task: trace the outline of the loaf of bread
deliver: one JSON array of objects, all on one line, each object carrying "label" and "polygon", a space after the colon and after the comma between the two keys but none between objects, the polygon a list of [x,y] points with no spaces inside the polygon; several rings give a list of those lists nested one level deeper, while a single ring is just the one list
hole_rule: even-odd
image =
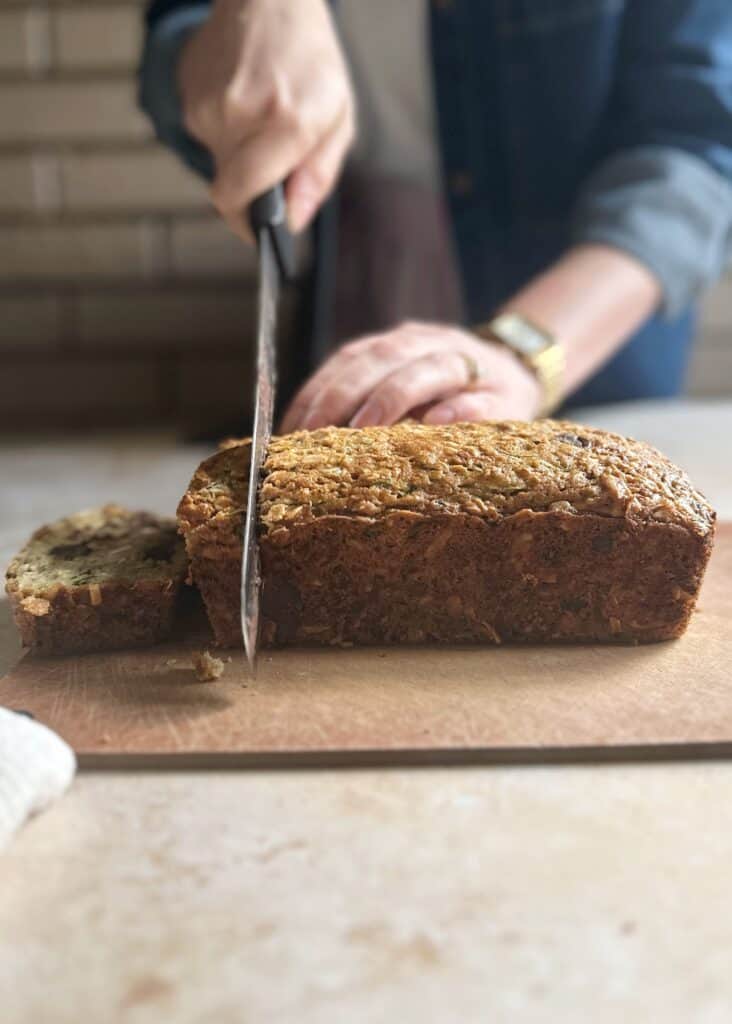
[{"label": "loaf of bread", "polygon": [[[714,512],[681,471],[649,445],[567,422],[538,421],[430,426],[408,423],[388,428],[346,429],[328,428],[273,438],[264,467],[259,498],[259,526],[263,580],[262,611],[264,644],[356,644],[587,641],[647,642],[679,637],[690,619],[713,542]],[[201,464],[177,510],[195,581],[202,593],[218,644],[240,645],[240,570],[250,448],[244,443],[221,451]]]},{"label": "loaf of bread", "polygon": [[170,633],[177,599],[188,568],[185,551],[174,520],[160,518],[145,512],[133,512],[113,504],[75,514],[39,529],[9,566],[5,585],[24,646],[44,654],[75,653],[151,645],[163,639]]}]

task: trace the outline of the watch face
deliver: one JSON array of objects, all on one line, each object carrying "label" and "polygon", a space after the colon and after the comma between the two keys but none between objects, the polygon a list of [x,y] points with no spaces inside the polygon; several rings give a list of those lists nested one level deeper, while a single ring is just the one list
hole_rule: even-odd
[{"label": "watch face", "polygon": [[550,343],[549,339],[541,332],[525,321],[516,317],[506,317],[500,326],[500,332],[505,341],[520,354],[529,357],[536,355],[545,350]]},{"label": "watch face", "polygon": [[506,337],[510,344],[522,355],[539,355],[547,346],[547,339],[537,331],[532,331],[531,328],[521,324],[521,330],[517,331],[506,332]]}]

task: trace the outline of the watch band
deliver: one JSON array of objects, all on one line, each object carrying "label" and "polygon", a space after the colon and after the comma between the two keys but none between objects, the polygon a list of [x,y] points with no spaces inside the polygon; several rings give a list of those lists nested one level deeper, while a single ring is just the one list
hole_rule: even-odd
[{"label": "watch band", "polygon": [[484,340],[498,343],[508,348],[535,374],[542,388],[543,400],[537,416],[542,417],[549,415],[561,405],[566,362],[564,350],[553,335],[520,314],[508,312],[500,314],[490,321],[473,328],[473,332]]}]

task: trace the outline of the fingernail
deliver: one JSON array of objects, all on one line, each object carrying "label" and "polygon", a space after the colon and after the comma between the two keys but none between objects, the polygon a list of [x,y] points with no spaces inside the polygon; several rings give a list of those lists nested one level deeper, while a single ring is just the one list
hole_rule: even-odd
[{"label": "fingernail", "polygon": [[455,418],[455,410],[453,406],[442,406],[427,413],[423,422],[434,425],[439,425],[453,422]]}]

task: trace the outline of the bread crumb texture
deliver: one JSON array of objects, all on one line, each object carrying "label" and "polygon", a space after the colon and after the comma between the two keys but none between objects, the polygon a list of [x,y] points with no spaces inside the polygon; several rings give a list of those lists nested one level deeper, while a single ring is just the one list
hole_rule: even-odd
[{"label": "bread crumb texture", "polygon": [[211,655],[209,651],[205,650],[201,652],[195,652],[192,656],[192,663],[197,679],[201,682],[210,682],[218,680],[222,676],[225,667],[224,662],[220,659]]},{"label": "bread crumb texture", "polygon": [[[433,427],[412,423],[360,430],[331,428],[274,438],[267,452],[258,497],[260,548],[263,581],[261,638],[264,644],[484,643],[566,641],[650,642],[680,635],[689,619],[712,544],[715,513],[679,468],[646,444],[566,421],[472,423]],[[219,646],[240,645],[239,597],[243,515],[247,499],[250,445],[243,443],[218,452],[200,466],[177,510],[195,581],[201,592]]]},{"label": "bread crumb texture", "polygon": [[142,511],[132,511],[118,505],[110,504],[71,515],[37,530],[7,569],[6,588],[24,645],[44,654],[79,653],[146,645],[166,637],[172,626],[176,601],[187,570],[186,554],[174,520]]},{"label": "bread crumb texture", "polygon": [[35,617],[41,617],[50,613],[50,602],[46,599],[29,596],[22,599],[20,603],[24,611]]},{"label": "bread crumb texture", "polygon": [[[714,512],[680,469],[647,444],[574,423],[548,420],[532,423],[517,422],[467,423],[440,427],[406,423],[387,428],[328,428],[273,438],[264,467],[260,495],[260,528],[268,535],[327,516],[340,515],[376,519],[400,510],[426,515],[468,514],[493,521],[523,510],[589,513],[641,522],[675,523],[704,535],[714,526]],[[217,517],[241,516],[247,497],[250,444],[246,442],[226,448],[202,464],[179,508],[179,516],[191,526],[216,526]]]},{"label": "bread crumb texture", "polygon": [[[134,583],[147,580],[155,581],[170,576],[171,566],[181,567],[184,559],[176,533],[175,520],[161,518],[145,511],[131,511],[118,505],[110,504],[72,515],[38,529],[9,567],[8,576],[22,593],[32,595],[32,606],[40,608],[39,596],[48,597],[61,588],[85,588],[90,605],[97,606],[104,600],[100,585],[110,581]],[[31,612],[36,615],[46,614],[46,610]],[[24,606],[30,611],[27,600]]]}]

